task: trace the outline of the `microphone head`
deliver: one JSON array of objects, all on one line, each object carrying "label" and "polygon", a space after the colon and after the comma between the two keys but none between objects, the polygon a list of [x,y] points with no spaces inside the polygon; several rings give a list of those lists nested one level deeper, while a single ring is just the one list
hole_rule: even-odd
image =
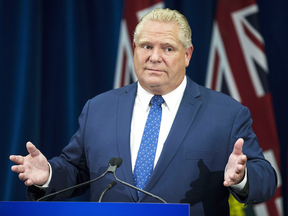
[{"label": "microphone head", "polygon": [[115,181],[111,182],[111,186],[113,186],[111,188],[115,186],[117,183],[118,182]]},{"label": "microphone head", "polygon": [[118,182],[114,181],[112,182],[108,185],[107,186],[106,188],[109,190],[114,187],[117,183]]},{"label": "microphone head", "polygon": [[117,167],[117,168],[120,167],[123,161],[124,160],[120,157],[119,157],[115,160],[114,165],[118,166]]},{"label": "microphone head", "polygon": [[110,160],[108,165],[110,166],[114,166],[115,164],[115,162],[116,158],[114,157],[113,156]]}]

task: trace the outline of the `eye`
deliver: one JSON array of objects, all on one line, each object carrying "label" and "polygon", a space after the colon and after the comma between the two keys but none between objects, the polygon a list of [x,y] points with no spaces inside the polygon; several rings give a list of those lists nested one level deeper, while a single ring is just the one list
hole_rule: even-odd
[{"label": "eye", "polygon": [[174,50],[170,47],[166,48],[165,50],[169,52],[173,51]]},{"label": "eye", "polygon": [[151,49],[152,47],[148,45],[143,45],[143,48],[146,49]]}]

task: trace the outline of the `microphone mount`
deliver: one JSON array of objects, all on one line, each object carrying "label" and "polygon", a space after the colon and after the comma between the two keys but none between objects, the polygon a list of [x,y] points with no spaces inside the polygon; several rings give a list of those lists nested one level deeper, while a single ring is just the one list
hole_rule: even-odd
[{"label": "microphone mount", "polygon": [[113,168],[112,172],[114,176],[115,180],[122,184],[129,187],[139,191],[147,195],[159,200],[160,201],[164,203],[168,203],[166,201],[159,197],[144,190],[138,188],[117,178],[116,173],[116,168],[120,167],[123,161],[123,159],[119,157],[114,161],[114,166],[112,167],[115,167],[116,165],[115,171]]}]

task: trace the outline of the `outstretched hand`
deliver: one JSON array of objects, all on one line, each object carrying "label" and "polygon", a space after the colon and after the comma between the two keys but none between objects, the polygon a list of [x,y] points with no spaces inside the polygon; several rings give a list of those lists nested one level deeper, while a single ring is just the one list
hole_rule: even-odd
[{"label": "outstretched hand", "polygon": [[241,138],[239,138],[236,142],[234,146],[233,152],[230,155],[225,171],[224,180],[223,184],[227,187],[240,183],[244,178],[246,165],[247,159],[246,155],[243,154],[242,149],[244,142],[245,141]]},{"label": "outstretched hand", "polygon": [[19,179],[23,181],[25,181],[24,182],[26,186],[30,186],[34,184],[38,185],[42,185],[46,183],[48,180],[50,172],[48,162],[46,158],[31,142],[27,142],[26,147],[29,153],[26,157],[13,155],[10,156],[10,160],[18,164],[19,165],[12,165],[11,170],[17,173],[19,173]]}]

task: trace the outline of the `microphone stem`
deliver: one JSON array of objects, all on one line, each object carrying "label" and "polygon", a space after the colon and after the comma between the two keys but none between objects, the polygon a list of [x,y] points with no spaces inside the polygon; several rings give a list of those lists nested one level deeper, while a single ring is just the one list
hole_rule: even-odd
[{"label": "microphone stem", "polygon": [[100,203],[101,202],[104,195],[110,188],[107,187],[102,193],[100,197],[98,202]]},{"label": "microphone stem", "polygon": [[87,184],[90,184],[98,180],[104,176],[108,173],[108,169],[107,171],[97,178],[94,179],[80,184],[75,185],[71,187],[58,191],[54,193],[49,194],[43,197],[38,199],[37,201],[36,199],[36,202],[41,201],[48,198],[52,196],[54,196],[60,193],[63,193],[69,190],[71,190],[75,188],[83,186]]},{"label": "microphone stem", "polygon": [[138,188],[123,181],[122,181],[116,177],[116,173],[114,172],[113,172],[115,179],[122,184],[123,184],[134,189],[139,191],[156,199],[157,199],[162,202],[166,204],[168,203],[161,198],[148,192]]}]

